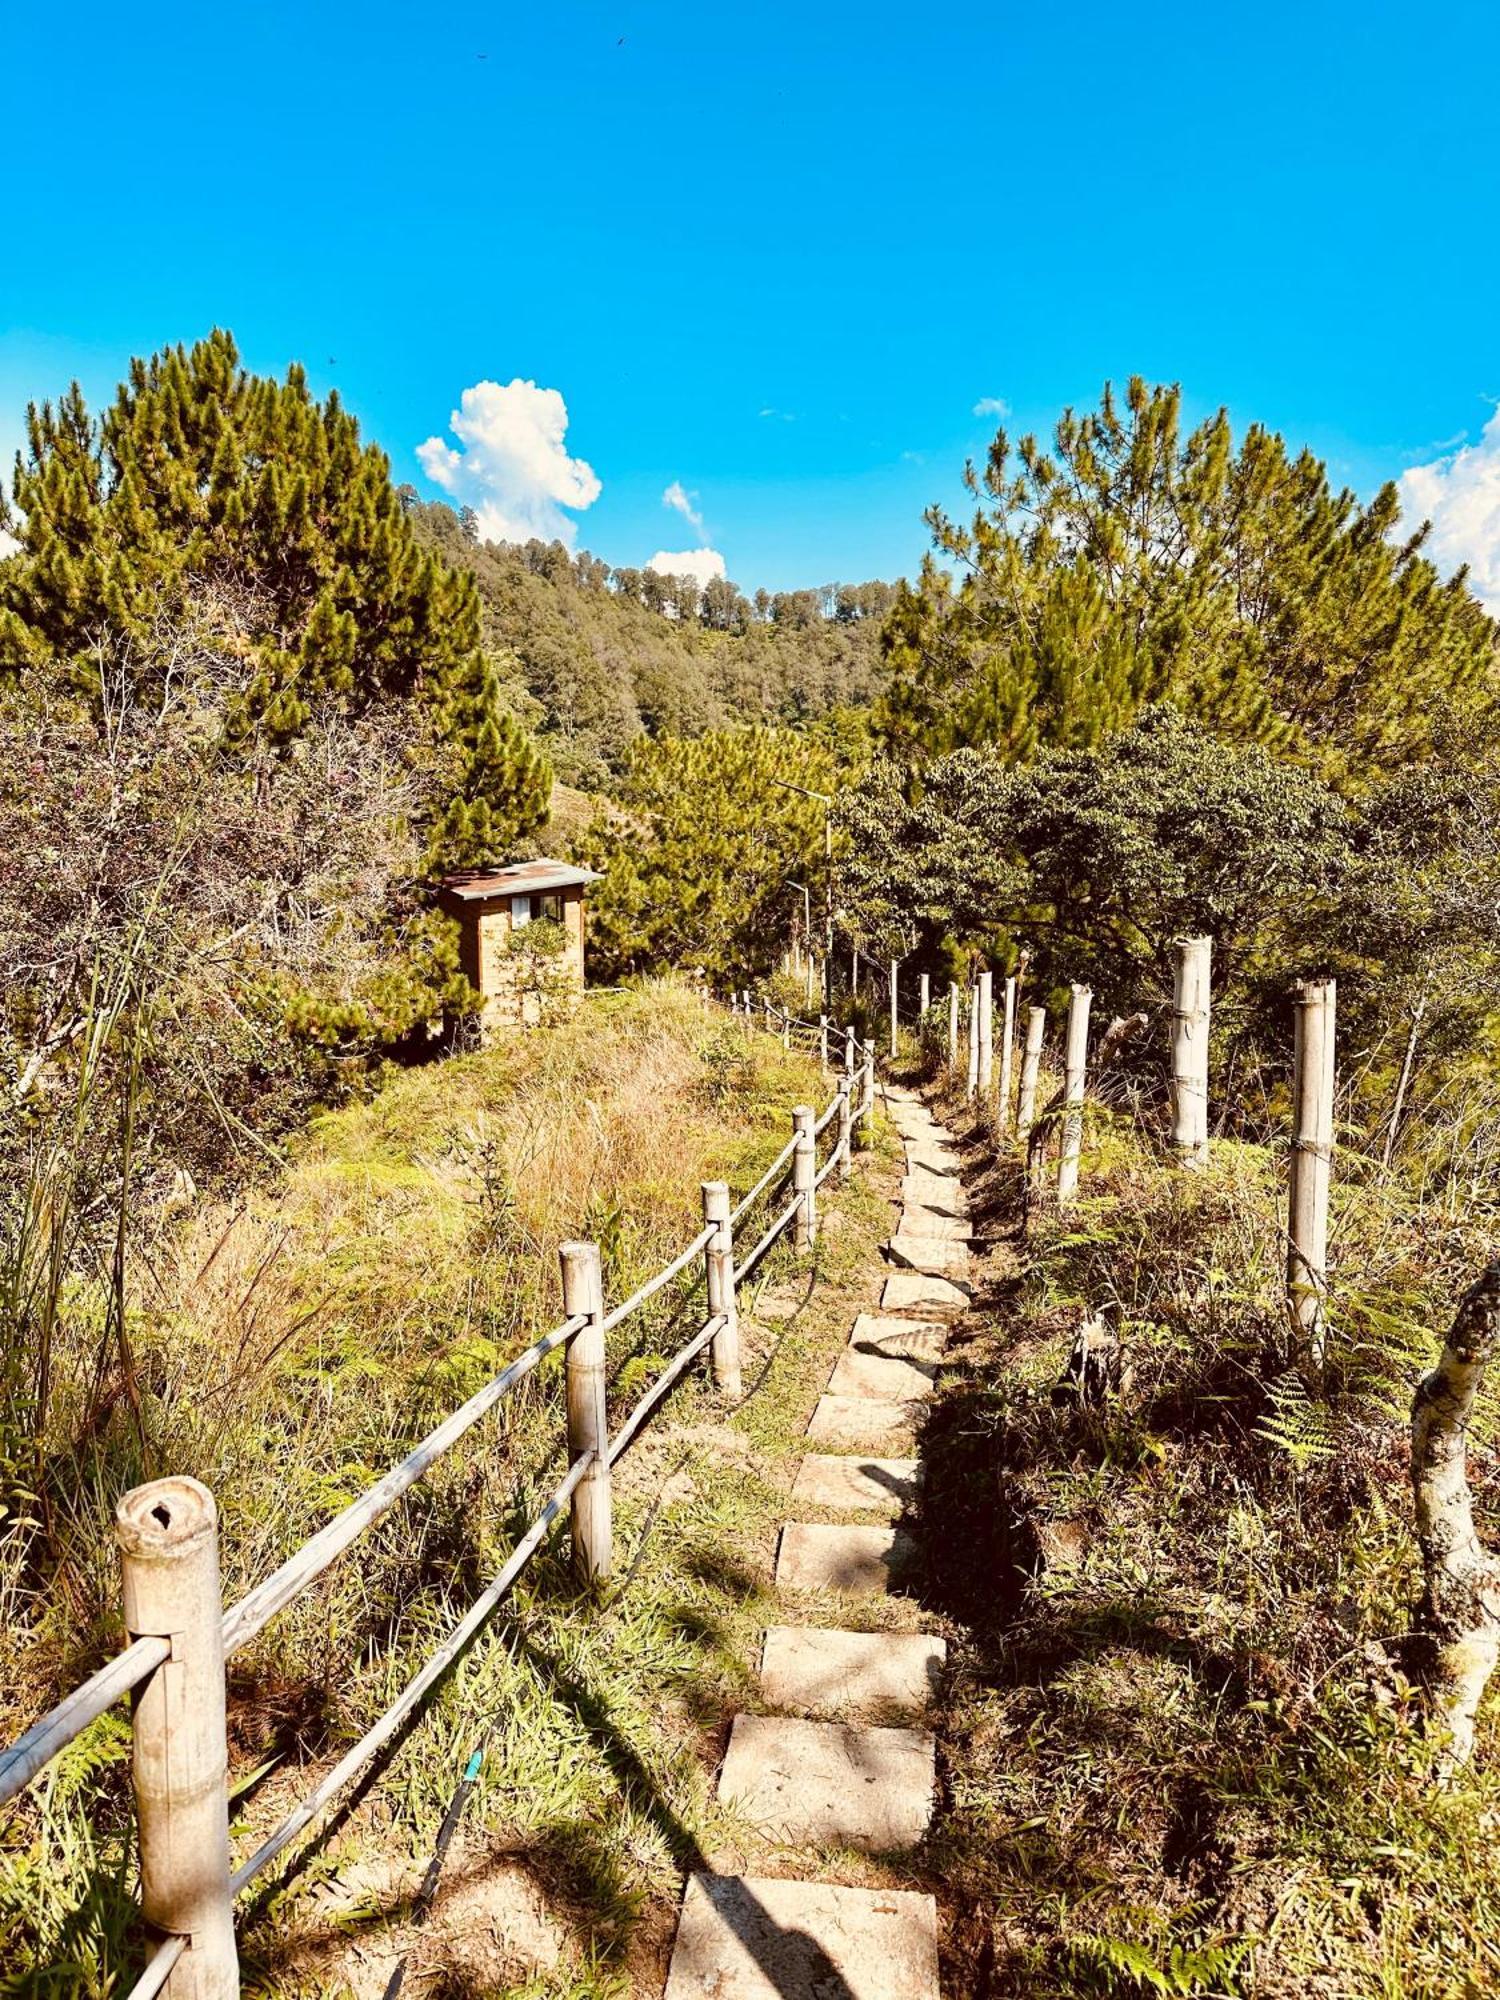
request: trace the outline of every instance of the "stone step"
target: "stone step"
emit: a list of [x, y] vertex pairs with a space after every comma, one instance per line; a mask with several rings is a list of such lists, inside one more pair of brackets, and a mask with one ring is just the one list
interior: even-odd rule
[[900, 1577], [910, 1572], [916, 1559], [916, 1547], [911, 1535], [889, 1526], [789, 1522], [781, 1530], [775, 1573], [776, 1586], [809, 1590], [830, 1590], [853, 1594], [887, 1593]]
[[910, 1891], [857, 1889], [785, 1880], [699, 1875], [689, 1880], [664, 2000], [939, 2000], [936, 1908], [933, 1896]]
[[969, 1268], [969, 1251], [965, 1244], [899, 1229], [887, 1245], [888, 1253], [896, 1264], [930, 1275], [964, 1275]]
[[938, 1139], [920, 1139], [906, 1142], [906, 1168], [909, 1172], [924, 1171], [945, 1177], [950, 1177], [959, 1173], [961, 1166], [960, 1157], [954, 1148]]
[[938, 1276], [899, 1270], [887, 1278], [882, 1291], [881, 1306], [888, 1313], [920, 1312], [939, 1320], [951, 1319], [968, 1309], [968, 1294], [956, 1284]]
[[922, 1730], [741, 1714], [735, 1718], [719, 1781], [718, 1797], [763, 1838], [782, 1847], [840, 1847], [888, 1854], [917, 1846], [928, 1828], [934, 1803], [935, 1755], [932, 1735]]
[[898, 1233], [919, 1236], [928, 1236], [947, 1241], [968, 1244], [972, 1234], [971, 1223], [965, 1218], [954, 1216], [922, 1204], [905, 1201], [898, 1225]]
[[884, 1349], [872, 1344], [860, 1346], [852, 1344], [843, 1351], [826, 1386], [830, 1395], [853, 1397], [866, 1396], [876, 1400], [908, 1400], [931, 1397], [938, 1369], [938, 1360], [892, 1348]]
[[914, 1499], [920, 1474], [918, 1459], [808, 1454], [802, 1461], [790, 1495], [794, 1503], [809, 1508], [877, 1509], [886, 1513], [898, 1513]]
[[925, 1405], [919, 1400], [891, 1401], [862, 1396], [823, 1394], [807, 1427], [806, 1437], [815, 1443], [852, 1450], [873, 1448], [910, 1435], [922, 1423]]
[[826, 1629], [772, 1628], [764, 1636], [760, 1674], [763, 1698], [774, 1708], [817, 1717], [886, 1722], [922, 1720], [936, 1696], [946, 1659], [946, 1641], [934, 1636], [885, 1632], [863, 1633]]
[[964, 1217], [969, 1214], [969, 1203], [958, 1175], [939, 1175], [922, 1169], [902, 1177], [901, 1194], [904, 1202], [914, 1203], [951, 1216]]

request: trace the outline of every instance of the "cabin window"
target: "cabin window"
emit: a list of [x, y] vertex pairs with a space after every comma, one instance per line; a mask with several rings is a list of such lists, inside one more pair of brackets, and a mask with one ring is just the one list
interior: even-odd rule
[[559, 925], [563, 924], [563, 897], [556, 893], [546, 893], [532, 897], [532, 913], [535, 918], [555, 923]]

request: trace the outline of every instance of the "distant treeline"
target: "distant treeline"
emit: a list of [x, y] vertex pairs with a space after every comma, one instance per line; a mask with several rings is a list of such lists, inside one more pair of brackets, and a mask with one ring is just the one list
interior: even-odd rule
[[402, 502], [420, 538], [475, 578], [482, 607], [483, 642], [514, 711], [544, 746], [560, 777], [583, 787], [603, 786], [623, 768], [631, 743], [642, 733], [690, 737], [737, 722], [799, 724], [872, 703], [881, 679], [880, 630], [896, 596], [896, 585], [878, 581], [747, 596], [728, 580], [662, 576], [652, 569], [615, 568], [585, 551], [575, 556], [561, 542], [480, 543], [471, 517], [441, 504], [425, 504], [404, 487]]

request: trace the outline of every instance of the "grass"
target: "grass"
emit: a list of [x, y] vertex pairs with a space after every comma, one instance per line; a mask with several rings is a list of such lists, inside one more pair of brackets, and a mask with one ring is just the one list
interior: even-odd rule
[[[949, 1898], [947, 1989], [975, 1996], [1243, 1995], [1262, 2000], [1474, 2000], [1500, 1985], [1500, 1744], [1491, 1700], [1473, 1766], [1454, 1787], [1438, 1788], [1405, 1647], [1418, 1580], [1406, 1471], [1406, 1403], [1480, 1246], [1405, 1213], [1397, 1187], [1344, 1162], [1336, 1214], [1328, 1395], [1311, 1399], [1280, 1362], [1278, 1162], [1263, 1148], [1222, 1143], [1206, 1175], [1175, 1171], [1149, 1138], [1120, 1118], [1097, 1129], [1078, 1207], [1065, 1218], [1044, 1209], [1021, 1234], [1017, 1168], [974, 1133], [974, 1183], [997, 1254], [961, 1366], [945, 1377], [925, 1440], [927, 1548], [934, 1599], [962, 1634], [941, 1733], [950, 1800], [929, 1859]], [[1080, 1316], [1115, 1309], [1133, 1379], [1107, 1406], [1084, 1409], [1057, 1391]], [[1496, 1516], [1493, 1400], [1474, 1446], [1480, 1519]]]
[[[784, 1141], [790, 1104], [821, 1094], [814, 1069], [764, 1036], [703, 1019], [688, 994], [665, 987], [593, 1000], [569, 1028], [393, 1080], [375, 1100], [319, 1122], [281, 1183], [161, 1233], [132, 1305], [150, 1395], [140, 1433], [98, 1439], [67, 1561], [70, 1593], [37, 1590], [7, 1638], [8, 1736], [117, 1642], [107, 1500], [135, 1479], [172, 1466], [204, 1476], [221, 1502], [226, 1599], [237, 1596], [557, 1314], [556, 1242], [592, 1234], [604, 1249], [607, 1297], [627, 1292], [698, 1228], [698, 1181], [720, 1175], [744, 1187]], [[281, 1994], [366, 1990], [359, 1969], [405, 1940], [411, 1890], [470, 1751], [484, 1748], [483, 1769], [449, 1868], [462, 1921], [433, 1913], [451, 1973], [424, 1993], [509, 1990], [604, 1999], [664, 1950], [682, 1871], [713, 1834], [708, 1788], [720, 1728], [747, 1684], [791, 1447], [847, 1316], [842, 1294], [884, 1228], [884, 1207], [856, 1184], [821, 1237], [819, 1288], [777, 1252], [769, 1276], [808, 1291], [794, 1317], [747, 1328], [747, 1406], [730, 1422], [707, 1387], [688, 1381], [621, 1466], [617, 1502], [618, 1587], [602, 1609], [576, 1596], [556, 1539], [377, 1774], [248, 1909], [241, 1942], [251, 1990]], [[231, 1667], [231, 1756], [237, 1853], [254, 1841], [379, 1712], [503, 1556], [562, 1466], [559, 1367], [550, 1363]], [[123, 1725], [110, 1716], [6, 1820], [0, 1898], [0, 1992], [106, 1994], [133, 1957]], [[615, 1416], [702, 1311], [670, 1290], [611, 1345]], [[491, 1939], [465, 1962], [457, 1933]]]

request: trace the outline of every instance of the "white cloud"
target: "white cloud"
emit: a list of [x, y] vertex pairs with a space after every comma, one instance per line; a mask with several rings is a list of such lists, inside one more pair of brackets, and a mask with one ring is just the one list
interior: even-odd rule
[[1500, 412], [1498, 408], [1483, 430], [1480, 440], [1403, 473], [1398, 483], [1405, 528], [1425, 518], [1433, 525], [1424, 551], [1445, 575], [1467, 563], [1471, 587], [1492, 616], [1500, 617]]
[[451, 413], [450, 429], [463, 448], [456, 450], [434, 435], [417, 448], [417, 457], [427, 478], [455, 499], [475, 508], [481, 538], [498, 541], [561, 540], [571, 547], [577, 525], [563, 509], [585, 509], [598, 498], [602, 484], [586, 461], [570, 457], [565, 447], [569, 417], [561, 392], [516, 378], [507, 386], [484, 380], [463, 390], [459, 409]]
[[676, 553], [659, 551], [651, 557], [646, 567], [666, 576], [690, 576], [696, 579], [701, 589], [712, 579], [723, 579], [726, 575], [725, 558], [716, 550], [704, 547]]
[[675, 480], [663, 491], [662, 504], [681, 513], [690, 526], [701, 536], [706, 533], [703, 517], [696, 504], [699, 497], [697, 493], [689, 493], [680, 482]]
[[973, 406], [973, 415], [980, 417], [990, 417], [1003, 418], [1010, 415], [1010, 406], [1005, 399], [993, 396], [983, 396]]

